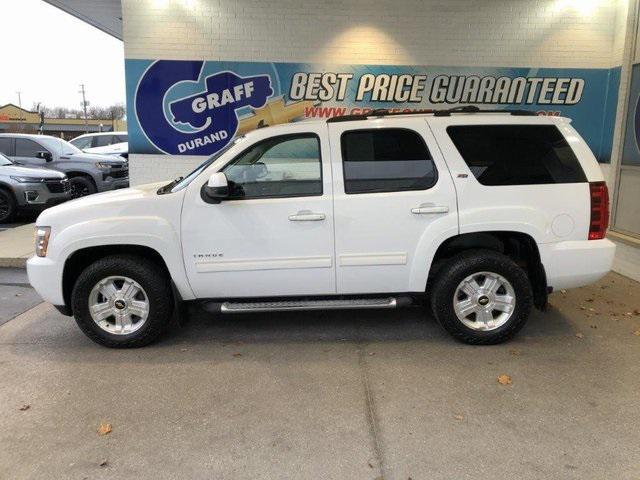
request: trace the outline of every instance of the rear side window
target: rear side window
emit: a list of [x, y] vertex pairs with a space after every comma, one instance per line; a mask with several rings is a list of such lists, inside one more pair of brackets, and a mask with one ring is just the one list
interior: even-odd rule
[[343, 132], [341, 139], [345, 193], [352, 194], [386, 192], [410, 190], [422, 190], [432, 187], [437, 179], [437, 173], [432, 159], [423, 138], [415, 131], [404, 129], [377, 129], [373, 130], [358, 130]]
[[466, 126], [449, 126], [447, 131], [455, 146], [473, 174], [481, 184], [489, 186], [569, 183], [587, 182], [585, 175], [576, 156], [559, 130], [552, 125], [468, 125]]
[[5, 155], [10, 156], [12, 155], [11, 148], [11, 143], [12, 139], [7, 137], [0, 137], [0, 153], [1, 153]]

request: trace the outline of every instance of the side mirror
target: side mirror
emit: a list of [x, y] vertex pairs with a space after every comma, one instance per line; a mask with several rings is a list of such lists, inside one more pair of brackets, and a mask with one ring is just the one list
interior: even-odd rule
[[36, 154], [36, 158], [46, 160], [44, 161], [48, 162], [52, 161], [53, 158], [51, 153], [47, 151], [38, 151]]
[[215, 172], [210, 177], [207, 184], [202, 187], [201, 196], [206, 203], [219, 203], [223, 200], [229, 197], [229, 188], [226, 176], [223, 172]]

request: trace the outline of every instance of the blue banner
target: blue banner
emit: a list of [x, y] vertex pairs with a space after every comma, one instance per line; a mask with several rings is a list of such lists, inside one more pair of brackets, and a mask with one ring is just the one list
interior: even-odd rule
[[382, 108], [394, 111], [429, 110], [468, 104], [494, 109], [526, 109], [545, 115], [558, 115], [572, 118], [574, 126], [585, 139], [600, 162], [610, 162], [620, 69], [445, 67], [375, 65], [323, 65], [288, 63], [151, 60], [127, 59], [126, 63], [127, 97], [130, 153], [165, 153], [175, 155], [211, 155], [225, 146], [233, 137], [263, 126], [309, 119], [321, 119], [339, 115], [356, 114]]

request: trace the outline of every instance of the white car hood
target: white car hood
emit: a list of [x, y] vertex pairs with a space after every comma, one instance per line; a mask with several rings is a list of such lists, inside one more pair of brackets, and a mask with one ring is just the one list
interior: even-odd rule
[[69, 201], [46, 210], [38, 217], [37, 225], [69, 224], [79, 221], [95, 219], [101, 217], [126, 216], [136, 209], [137, 204], [146, 204], [150, 201], [152, 202], [158, 197], [157, 190], [168, 182], [160, 182], [135, 187], [100, 193]]

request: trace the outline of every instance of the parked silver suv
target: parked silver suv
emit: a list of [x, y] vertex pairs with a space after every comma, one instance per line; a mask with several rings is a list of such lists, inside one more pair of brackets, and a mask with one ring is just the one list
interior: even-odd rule
[[8, 158], [0, 153], [0, 223], [6, 223], [11, 221], [17, 213], [29, 211], [40, 211], [46, 208], [63, 202], [71, 198], [70, 184], [66, 176], [62, 172], [41, 168], [17, 166]]
[[75, 198], [99, 192], [129, 187], [129, 176], [128, 161], [123, 158], [111, 156], [85, 153], [67, 141], [52, 136], [10, 133], [12, 134], [0, 134], [0, 152], [10, 158], [14, 163], [57, 170], [66, 174], [71, 184], [72, 197]]

